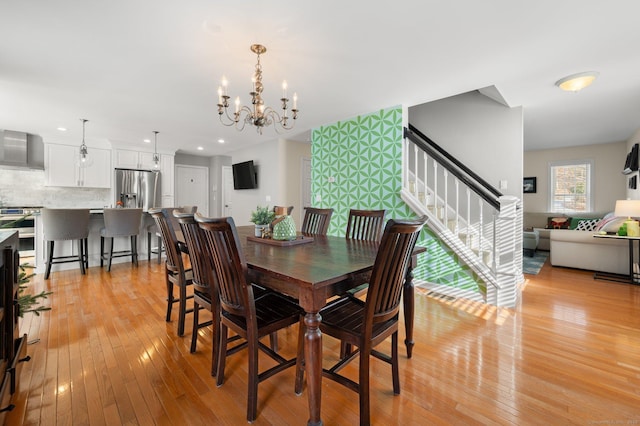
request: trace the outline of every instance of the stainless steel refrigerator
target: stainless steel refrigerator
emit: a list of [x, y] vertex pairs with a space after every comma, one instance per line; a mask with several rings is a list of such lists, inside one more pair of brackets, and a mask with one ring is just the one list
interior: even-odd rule
[[151, 208], [159, 206], [161, 201], [160, 184], [160, 171], [154, 171], [123, 169], [115, 168], [115, 203], [121, 202], [124, 208], [142, 208], [145, 212]]

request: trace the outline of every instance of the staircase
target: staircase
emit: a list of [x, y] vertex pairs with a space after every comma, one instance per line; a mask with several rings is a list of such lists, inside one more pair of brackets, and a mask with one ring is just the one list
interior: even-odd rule
[[426, 215], [430, 218], [428, 225], [433, 234], [449, 247], [463, 263], [467, 265], [484, 283], [479, 292], [462, 294], [459, 290], [444, 283], [425, 282], [424, 286], [445, 295], [468, 298], [497, 306], [514, 307], [519, 300], [520, 286], [524, 281], [522, 270], [522, 206], [519, 198], [503, 195], [413, 126], [404, 131], [402, 199], [419, 215]]

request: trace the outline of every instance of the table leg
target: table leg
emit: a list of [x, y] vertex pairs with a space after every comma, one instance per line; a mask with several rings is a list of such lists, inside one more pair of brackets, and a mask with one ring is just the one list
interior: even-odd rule
[[321, 408], [322, 367], [322, 334], [319, 328], [321, 317], [318, 312], [307, 312], [304, 319], [306, 328], [304, 349], [305, 351], [305, 367], [307, 378], [307, 382], [308, 398], [310, 417], [308, 421], [308, 425], [313, 426], [318, 426], [323, 424], [320, 416]]
[[632, 284], [634, 282], [633, 263], [634, 265], [633, 246], [633, 239], [629, 239], [628, 241], [629, 245], [629, 279]]
[[[629, 242], [629, 253], [630, 275], [630, 280], [632, 284], [638, 284], [638, 281], [636, 280], [637, 276], [634, 267], [635, 261], [634, 246], [633, 242], [634, 244], [635, 239], [630, 239]], [[636, 240], [638, 241], [638, 246], [640, 252], [640, 240]]]
[[414, 310], [414, 301], [413, 268], [412, 261], [408, 267], [403, 290], [403, 303], [405, 322], [405, 329], [406, 335], [405, 342], [408, 358], [412, 358], [412, 350], [414, 345], [413, 336]]

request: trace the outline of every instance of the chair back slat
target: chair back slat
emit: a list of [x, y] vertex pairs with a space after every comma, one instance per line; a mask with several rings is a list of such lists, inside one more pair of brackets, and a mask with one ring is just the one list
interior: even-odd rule
[[385, 210], [366, 210], [350, 209], [346, 233], [346, 238], [350, 239], [370, 241], [379, 241], [381, 237], [384, 223]]
[[333, 213], [333, 209], [324, 209], [308, 207], [305, 207], [305, 214], [300, 232], [311, 234], [320, 235], [326, 235], [329, 227], [331, 217]]
[[206, 294], [213, 295], [217, 292], [212, 272], [213, 264], [206, 250], [206, 241], [203, 231], [195, 220], [193, 213], [176, 210], [173, 213], [174, 218], [178, 221], [183, 237], [188, 249], [193, 277], [193, 282], [194, 290]]
[[149, 210], [149, 212], [153, 218], [160, 233], [165, 247], [166, 257], [166, 267], [169, 271], [184, 273], [184, 268], [181, 251], [179, 249], [178, 242], [173, 225], [176, 220], [171, 216], [169, 216], [169, 210], [165, 208], [154, 208]]
[[367, 294], [365, 313], [366, 318], [365, 325], [370, 331], [374, 324], [389, 320], [398, 314], [403, 285], [406, 273], [415, 244], [422, 228], [427, 220], [426, 216], [415, 220], [398, 220], [390, 219], [386, 224], [374, 265]]
[[215, 278], [218, 288], [222, 308], [231, 314], [246, 317], [248, 325], [255, 318], [253, 294], [248, 283], [246, 262], [242, 252], [234, 221], [231, 217], [223, 218], [206, 218], [196, 213], [196, 220], [203, 231], [207, 242], [207, 249], [213, 262]]

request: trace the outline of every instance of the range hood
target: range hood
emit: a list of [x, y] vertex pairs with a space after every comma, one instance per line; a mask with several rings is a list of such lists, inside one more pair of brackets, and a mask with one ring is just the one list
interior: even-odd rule
[[0, 130], [0, 168], [17, 168], [44, 169], [44, 146], [42, 140], [39, 136], [27, 134], [26, 132], [21, 132], [9, 130]]

